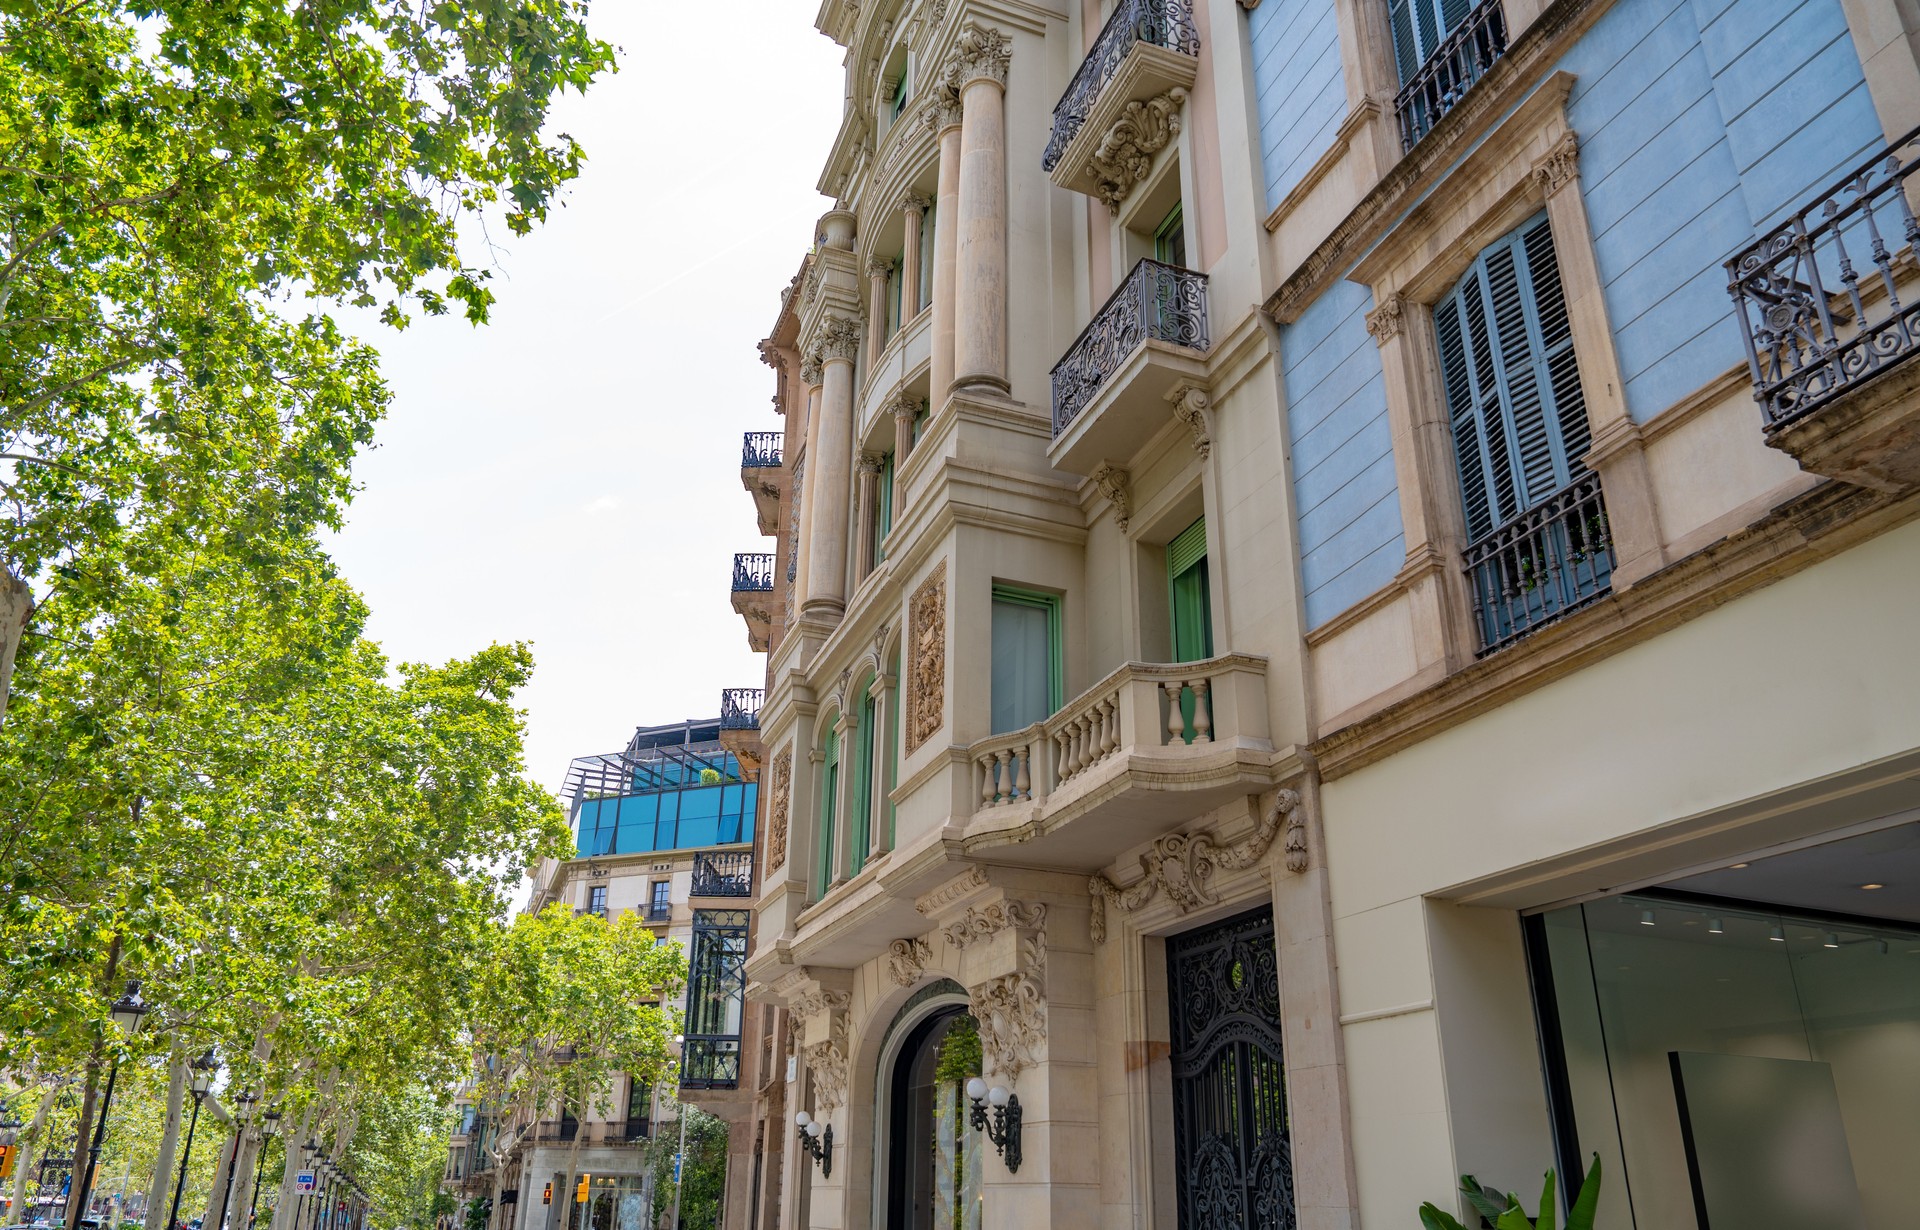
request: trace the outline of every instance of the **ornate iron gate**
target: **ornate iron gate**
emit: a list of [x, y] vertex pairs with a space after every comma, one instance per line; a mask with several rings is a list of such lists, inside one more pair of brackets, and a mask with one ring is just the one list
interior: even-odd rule
[[1274, 930], [1271, 910], [1263, 908], [1211, 927], [1170, 938], [1167, 943], [1179, 1221], [1182, 1230], [1293, 1230], [1296, 1226]]

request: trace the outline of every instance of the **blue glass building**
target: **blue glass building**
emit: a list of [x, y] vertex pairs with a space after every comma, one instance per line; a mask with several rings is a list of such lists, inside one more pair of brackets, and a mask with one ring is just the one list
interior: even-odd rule
[[580, 857], [689, 849], [753, 841], [758, 784], [745, 779], [739, 761], [720, 744], [718, 718], [639, 729], [621, 752], [577, 758], [573, 763], [564, 794]]

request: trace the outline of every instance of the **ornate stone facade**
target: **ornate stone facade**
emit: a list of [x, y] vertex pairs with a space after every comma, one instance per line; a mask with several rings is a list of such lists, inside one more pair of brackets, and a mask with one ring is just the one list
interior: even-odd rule
[[1135, 185], [1146, 178], [1152, 166], [1153, 156], [1168, 145], [1181, 131], [1179, 112], [1187, 96], [1187, 90], [1177, 87], [1148, 100], [1129, 102], [1101, 139], [1089, 159], [1087, 174], [1096, 184], [1096, 193], [1115, 214]]
[[986, 938], [1010, 927], [1036, 929], [1044, 927], [1047, 911], [1045, 904], [1023, 902], [1009, 899], [990, 903], [980, 907], [969, 906], [962, 919], [946, 926], [941, 933], [950, 946], [963, 949], [973, 941]]
[[1163, 890], [1183, 914], [1220, 900], [1210, 882], [1216, 870], [1240, 870], [1252, 866], [1267, 852], [1280, 828], [1283, 817], [1289, 817], [1299, 805], [1299, 795], [1291, 789], [1278, 790], [1273, 809], [1261, 816], [1253, 832], [1231, 846], [1221, 846], [1207, 833], [1174, 833], [1156, 839], [1149, 851], [1140, 856], [1143, 877], [1123, 890], [1103, 873], [1095, 873], [1088, 882], [1092, 901], [1091, 934], [1096, 943], [1106, 942], [1106, 909], [1112, 904], [1128, 911], [1140, 909]]
[[894, 940], [889, 946], [888, 971], [889, 978], [902, 988], [912, 987], [924, 974], [926, 965], [931, 958], [931, 945], [927, 939], [919, 937]]
[[1109, 462], [1102, 462], [1090, 477], [1098, 490], [1114, 509], [1117, 527], [1124, 533], [1128, 530], [1132, 511], [1132, 506], [1128, 470]]
[[847, 1078], [847, 1049], [848, 1023], [843, 1012], [837, 1015], [832, 1025], [829, 1040], [805, 1047], [806, 1064], [813, 1077], [815, 1114], [822, 1119], [831, 1116], [845, 1101]]
[[913, 594], [909, 608], [908, 677], [905, 749], [911, 755], [944, 725], [946, 670], [946, 566], [944, 560]]
[[1172, 406], [1175, 417], [1187, 425], [1192, 433], [1195, 451], [1203, 462], [1209, 459], [1212, 442], [1206, 422], [1206, 412], [1211, 404], [1207, 391], [1197, 385], [1183, 384], [1168, 395], [1167, 399]]
[[787, 855], [793, 751], [790, 746], [780, 750], [773, 763], [770, 789], [767, 858], [766, 865], [769, 870], [784, 866]]
[[1022, 944], [1021, 967], [1012, 973], [996, 977], [969, 989], [970, 1011], [979, 1026], [986, 1076], [1003, 1075], [1009, 1085], [1015, 1083], [1023, 1070], [1038, 1063], [1046, 1029], [1045, 971], [1046, 951], [1044, 934], [1037, 932]]

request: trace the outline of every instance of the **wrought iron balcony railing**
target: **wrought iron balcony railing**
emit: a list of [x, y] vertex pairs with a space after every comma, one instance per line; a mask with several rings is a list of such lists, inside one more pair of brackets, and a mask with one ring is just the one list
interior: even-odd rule
[[1589, 473], [1465, 548], [1464, 557], [1476, 618], [1481, 630], [1483, 655], [1504, 647], [1544, 625], [1593, 602], [1609, 592], [1614, 558], [1599, 476]]
[[690, 1035], [685, 1035], [680, 1083], [682, 1089], [737, 1089], [740, 1073], [741, 1042], [738, 1035]]
[[759, 728], [759, 713], [764, 697], [764, 690], [757, 688], [723, 688], [721, 703], [720, 730], [753, 730]]
[[729, 897], [748, 897], [752, 895], [753, 872], [752, 854], [749, 850], [717, 853], [700, 852], [695, 855], [692, 874], [691, 892], [692, 896]]
[[644, 912], [645, 921], [651, 922], [662, 922], [670, 920], [672, 913], [671, 903], [649, 903]]
[[743, 439], [742, 468], [773, 468], [782, 466], [783, 450], [783, 435], [779, 432], [746, 432]]
[[[1856, 169], [1778, 227], [1728, 261], [1729, 287], [1743, 331], [1755, 390], [1769, 429], [1801, 418], [1838, 395], [1920, 351], [1920, 297], [1903, 304], [1895, 284], [1895, 263], [1920, 255], [1920, 230], [1904, 190], [1904, 180], [1920, 166], [1920, 129], [1915, 129]], [[1855, 261], [1874, 266], [1863, 279]]]
[[1482, 0], [1430, 55], [1397, 96], [1396, 106], [1402, 129], [1403, 147], [1410, 151], [1491, 67], [1507, 48], [1507, 33], [1501, 0]]
[[1059, 437], [1139, 345], [1151, 339], [1204, 351], [1209, 345], [1205, 274], [1142, 258], [1052, 369], [1053, 435]]
[[1043, 154], [1042, 169], [1051, 173], [1075, 135], [1085, 123], [1104, 85], [1111, 80], [1135, 43], [1146, 43], [1197, 57], [1201, 44], [1192, 11], [1192, 0], [1120, 0], [1054, 109], [1051, 136]]
[[774, 555], [770, 553], [737, 553], [734, 557], [732, 588], [734, 592], [751, 591], [770, 591], [773, 587]]

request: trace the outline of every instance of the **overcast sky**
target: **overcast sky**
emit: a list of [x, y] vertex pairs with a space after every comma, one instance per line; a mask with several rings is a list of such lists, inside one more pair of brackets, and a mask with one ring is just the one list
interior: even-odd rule
[[817, 217], [832, 204], [813, 189], [840, 117], [842, 50], [811, 28], [811, 0], [668, 4], [661, 0], [601, 0], [589, 27], [619, 48], [621, 72], [557, 105], [555, 126], [582, 141], [589, 160], [545, 225], [525, 240], [501, 232], [492, 323], [478, 330], [454, 318], [419, 322], [399, 334], [351, 311], [336, 316], [377, 347], [395, 399], [376, 446], [355, 467], [361, 489], [332, 551], [372, 608], [370, 632], [394, 660], [443, 661], [497, 641], [530, 640], [539, 666], [521, 704], [529, 711], [528, 766], [534, 780], [557, 789], [573, 756], [619, 749], [635, 726], [717, 715], [721, 688], [762, 684], [765, 660], [747, 649], [745, 625], [728, 603], [733, 552], [770, 550], [737, 475], [742, 431], [779, 429], [772, 407], [773, 374], [755, 352], [779, 310], [779, 294], [811, 243]]

